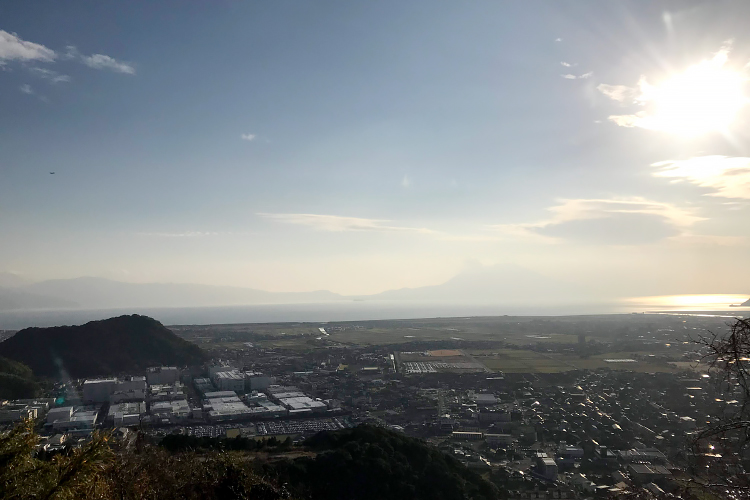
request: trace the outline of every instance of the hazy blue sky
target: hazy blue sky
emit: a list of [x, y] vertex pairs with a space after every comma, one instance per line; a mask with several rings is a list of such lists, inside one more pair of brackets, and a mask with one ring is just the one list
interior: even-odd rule
[[3, 2], [0, 12], [0, 269], [35, 279], [97, 275], [127, 281], [165, 281], [239, 285], [278, 291], [328, 289], [346, 294], [441, 283], [471, 264], [514, 264], [616, 296], [674, 293], [746, 293], [750, 279], [750, 110], [745, 99], [750, 58], [750, 2], [450, 1], [274, 1], [246, 2]]

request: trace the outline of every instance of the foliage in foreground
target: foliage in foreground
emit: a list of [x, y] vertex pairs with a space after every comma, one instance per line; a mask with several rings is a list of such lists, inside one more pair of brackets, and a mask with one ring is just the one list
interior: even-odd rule
[[241, 456], [225, 453], [215, 453], [199, 456], [188, 453], [172, 455], [157, 447], [145, 446], [138, 452], [114, 449], [106, 435], [97, 435], [83, 447], [56, 455], [50, 460], [41, 460], [33, 455], [38, 439], [29, 420], [17, 426], [11, 431], [0, 436], [0, 499], [47, 499], [51, 500], [84, 499], [217, 499], [246, 499], [273, 500], [288, 497], [275, 484], [258, 476]]
[[[30, 422], [26, 422], [0, 436], [0, 498], [17, 499], [245, 499], [274, 500], [284, 498], [330, 499], [478, 499], [498, 498], [496, 488], [452, 458], [418, 440], [369, 425], [343, 431], [321, 433], [306, 442], [307, 454], [316, 454], [291, 459], [279, 454], [270, 458], [244, 451], [226, 451], [237, 445], [229, 440], [194, 441], [205, 446], [193, 451], [169, 452], [166, 447], [137, 442], [125, 450], [109, 441], [107, 435], [98, 435], [82, 448], [55, 455], [50, 461], [34, 457], [34, 449], [38, 439]], [[262, 451], [283, 451], [289, 445], [280, 441], [276, 446], [265, 446]], [[179, 447], [194, 440], [172, 439]]]

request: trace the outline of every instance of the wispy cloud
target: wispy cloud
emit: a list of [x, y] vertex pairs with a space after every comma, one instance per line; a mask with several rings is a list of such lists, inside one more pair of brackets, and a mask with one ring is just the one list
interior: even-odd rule
[[243, 133], [242, 135], [241, 133], [241, 139], [247, 141], [252, 141], [256, 139], [256, 134], [252, 134], [248, 133], [248, 134]]
[[629, 198], [594, 199], [565, 199], [559, 204], [548, 209], [553, 213], [552, 221], [557, 223], [574, 220], [605, 218], [612, 214], [643, 214], [657, 216], [662, 218], [677, 226], [686, 227], [705, 219], [693, 215], [691, 210], [680, 208], [668, 203], [654, 201], [639, 197], [631, 197]]
[[72, 60], [77, 61], [91, 68], [98, 69], [109, 70], [120, 73], [132, 75], [136, 73], [135, 67], [130, 63], [120, 61], [108, 55], [100, 54], [85, 55], [79, 52], [76, 46], [68, 45], [65, 50], [61, 58], [67, 60]]
[[110, 56], [102, 54], [94, 54], [89, 56], [82, 56], [81, 61], [88, 66], [95, 69], [107, 69], [116, 72], [128, 74], [135, 74], [136, 70], [131, 64], [119, 61], [118, 61]]
[[573, 64], [563, 61], [561, 61], [560, 64], [564, 67], [570, 68], [571, 67], [575, 66], [575, 64]]
[[48, 48], [43, 45], [23, 40], [15, 34], [0, 29], [0, 60], [5, 61], [13, 60], [28, 61], [40, 61], [49, 62], [54, 61], [57, 55], [54, 50]]
[[562, 78], [571, 80], [580, 79], [587, 79], [593, 76], [593, 72], [589, 72], [579, 75], [569, 74], [565, 74], [561, 75]]
[[71, 77], [46, 68], [36, 67], [32, 67], [28, 69], [31, 73], [43, 79], [48, 80], [52, 83], [56, 83], [67, 82], [71, 81]]
[[750, 199], [750, 157], [729, 157], [717, 155], [711, 155], [675, 161], [671, 160], [651, 164], [660, 170], [652, 175], [659, 177], [671, 178], [678, 181], [683, 180], [693, 184], [714, 190], [707, 195], [727, 198]]
[[637, 89], [623, 85], [617, 85], [601, 84], [596, 87], [600, 92], [611, 99], [622, 103], [629, 99], [634, 99], [637, 92]]
[[330, 215], [310, 214], [285, 214], [259, 213], [258, 215], [265, 218], [275, 220], [283, 223], [307, 226], [317, 230], [330, 232], [361, 231], [402, 232], [412, 232], [424, 234], [437, 234], [437, 232], [430, 229], [393, 225], [392, 221], [381, 219], [371, 219]]
[[401, 185], [402, 187], [406, 188], [410, 187], [412, 183], [411, 180], [407, 174], [405, 174], [402, 179], [401, 181]]
[[34, 93], [33, 89], [32, 88], [29, 84], [24, 84], [19, 87], [19, 88], [22, 93], [29, 95], [33, 95]]
[[529, 223], [495, 225], [490, 227], [509, 236], [522, 237], [530, 237], [550, 243], [570, 238], [616, 244], [642, 243], [680, 234], [687, 228], [704, 219], [694, 214], [692, 210], [681, 208], [668, 203], [658, 202], [639, 197], [626, 198], [596, 199], [561, 199], [558, 204], [547, 209], [553, 216], [540, 221]]
[[478, 242], [497, 241], [501, 239], [495, 234], [457, 234], [421, 227], [414, 227], [399, 225], [385, 219], [373, 219], [315, 214], [287, 214], [257, 213], [261, 217], [278, 221], [284, 223], [305, 226], [319, 231], [330, 232], [366, 232], [399, 233], [410, 233], [426, 235], [442, 241], [469, 242]]
[[[120, 61], [108, 55], [102, 54], [82, 55], [75, 46], [67, 46], [64, 52], [60, 53], [41, 44], [23, 40], [16, 34], [0, 30], [0, 66], [6, 65], [10, 61], [46, 63], [53, 63], [59, 60], [75, 60], [89, 67], [97, 69], [105, 69], [126, 74], [135, 74], [136, 71], [132, 64]], [[53, 83], [66, 82], [71, 80], [69, 76], [49, 69], [33, 66], [28, 70], [37, 76], [48, 80]]]
[[136, 233], [140, 236], [162, 237], [167, 238], [195, 238], [212, 236], [216, 236], [221, 233], [215, 232], [193, 231], [186, 231], [184, 232], [142, 232]]

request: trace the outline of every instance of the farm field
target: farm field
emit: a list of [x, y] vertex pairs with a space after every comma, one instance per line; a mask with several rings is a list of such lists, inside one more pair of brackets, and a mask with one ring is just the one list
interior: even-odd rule
[[551, 353], [542, 353], [529, 350], [515, 349], [500, 349], [496, 350], [467, 350], [476, 360], [482, 363], [489, 369], [493, 371], [511, 373], [555, 373], [578, 369], [590, 369], [607, 368], [615, 370], [627, 370], [643, 372], [675, 372], [688, 367], [681, 364], [657, 361], [638, 361], [634, 363], [610, 363], [603, 360], [608, 359], [615, 359], [632, 358], [633, 354], [646, 354], [648, 353], [614, 352], [600, 354], [584, 358], [575, 355]]

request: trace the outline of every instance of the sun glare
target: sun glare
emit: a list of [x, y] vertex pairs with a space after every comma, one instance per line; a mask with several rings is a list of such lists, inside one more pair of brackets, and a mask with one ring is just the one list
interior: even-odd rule
[[722, 50], [711, 60], [704, 61], [689, 68], [683, 73], [674, 76], [658, 85], [651, 86], [643, 79], [640, 84], [642, 94], [639, 99], [641, 103], [652, 107], [650, 112], [637, 115], [640, 127], [656, 130], [660, 130], [686, 136], [694, 136], [709, 132], [726, 130], [732, 122], [739, 111], [748, 101], [743, 88], [748, 79], [740, 72], [725, 68], [728, 50]]
[[625, 300], [629, 303], [647, 307], [687, 310], [706, 309], [717, 308], [721, 309], [740, 304], [747, 300], [747, 295], [727, 294], [696, 294], [692, 295], [675, 295], [640, 297], [633, 298]]

